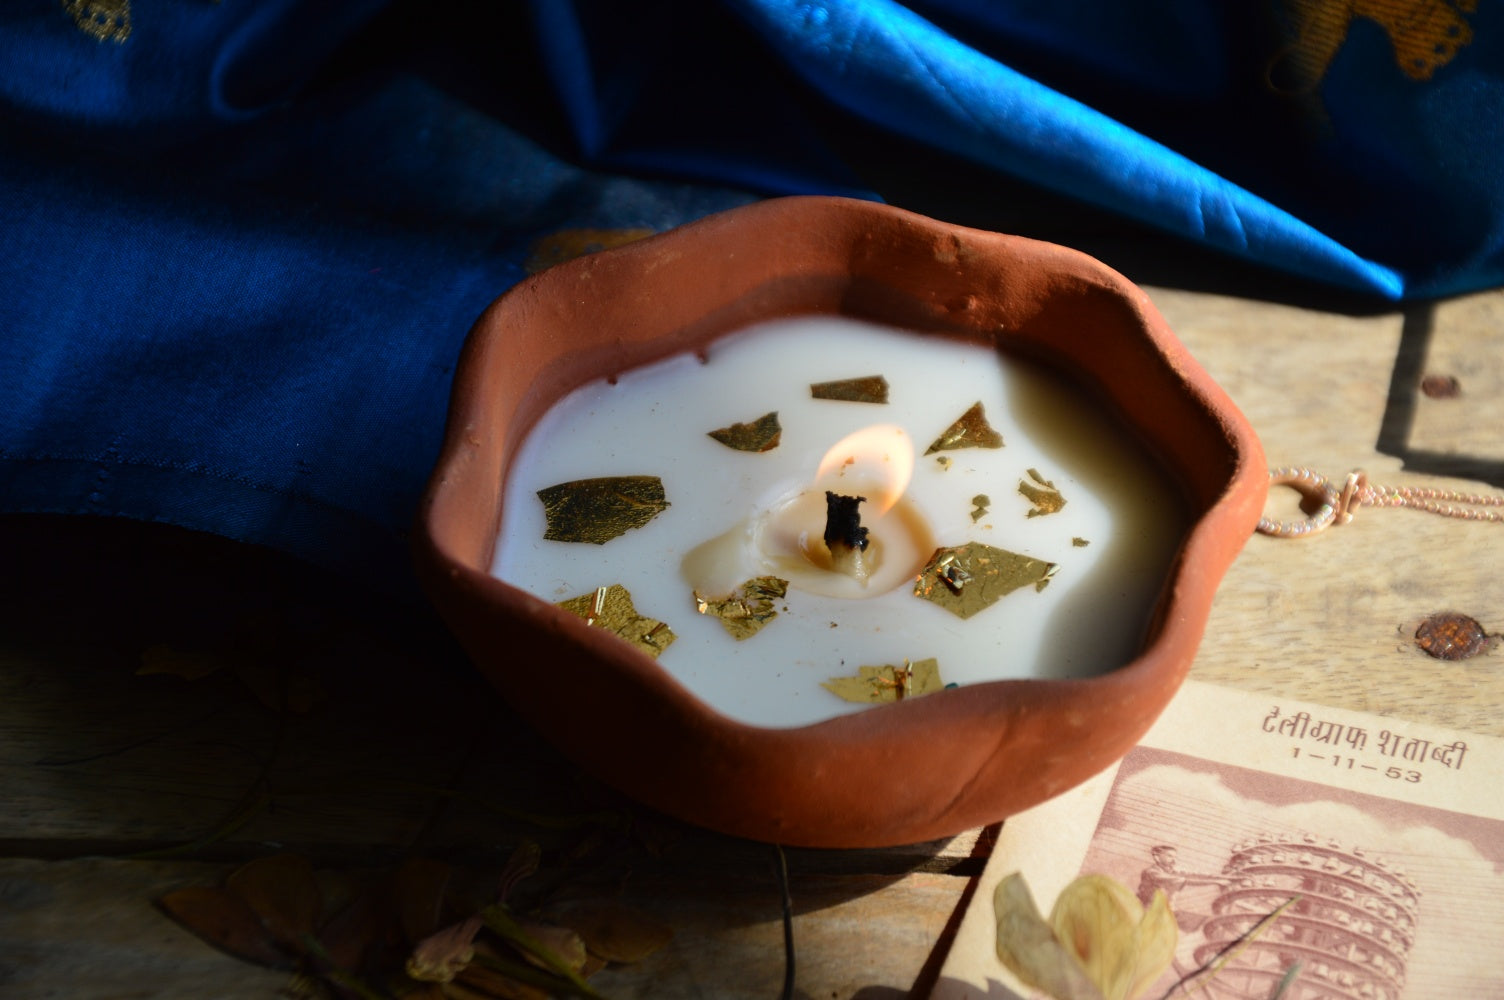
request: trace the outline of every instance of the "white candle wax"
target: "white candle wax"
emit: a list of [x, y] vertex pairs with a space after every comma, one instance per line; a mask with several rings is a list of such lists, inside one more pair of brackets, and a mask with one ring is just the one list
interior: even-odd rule
[[[1087, 676], [1122, 665], [1136, 655], [1151, 609], [1187, 523], [1183, 502], [1138, 445], [1098, 408], [1043, 370], [986, 348], [826, 315], [762, 324], [713, 343], [703, 359], [685, 355], [583, 387], [555, 405], [531, 432], [509, 472], [494, 575], [549, 602], [564, 601], [616, 583], [628, 589], [638, 613], [666, 622], [678, 637], [657, 662], [694, 694], [730, 718], [766, 726], [798, 726], [864, 708], [822, 689], [821, 682], [858, 673], [858, 667], [937, 658], [943, 681], [963, 686], [1003, 678]], [[1025, 586], [965, 620], [913, 593], [914, 572], [875, 573], [868, 587], [842, 577], [831, 587], [773, 566], [789, 566], [790, 542], [765, 529], [776, 510], [815, 488], [822, 457], [843, 437], [874, 424], [897, 425], [915, 445], [914, 469], [902, 500], [887, 517], [863, 517], [888, 569], [908, 563], [904, 545], [946, 546], [978, 542], [1058, 565], [1045, 590]], [[601, 545], [547, 540], [539, 489], [574, 480], [635, 475], [660, 476], [670, 506], [653, 520]], [[707, 575], [733, 584], [765, 572], [792, 580], [774, 621], [744, 641], [732, 639], [717, 619], [696, 612], [695, 587], [706, 597]], [[978, 400], [1005, 446], [921, 453]], [[752, 420], [776, 410], [782, 429], [779, 447], [758, 454], [733, 450], [708, 436], [708, 431]], [[890, 384], [888, 405], [812, 399], [810, 384], [882, 373]], [[1018, 490], [1032, 468], [1067, 501], [1056, 513], [1028, 517], [1032, 502]], [[974, 522], [974, 496], [990, 497], [989, 511]]]

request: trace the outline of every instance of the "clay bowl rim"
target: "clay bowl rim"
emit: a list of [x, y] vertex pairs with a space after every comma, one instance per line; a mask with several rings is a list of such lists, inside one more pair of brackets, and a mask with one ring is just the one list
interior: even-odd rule
[[[759, 202], [543, 271], [501, 296], [475, 324], [459, 361], [444, 442], [419, 511], [413, 546], [421, 582], [459, 640], [513, 708], [569, 757], [624, 792], [672, 815], [734, 835], [803, 846], [852, 847], [918, 843], [998, 820], [1064, 791], [1123, 757], [1156, 719], [1187, 675], [1216, 589], [1259, 518], [1267, 487], [1264, 455], [1249, 423], [1177, 340], [1142, 291], [1091, 257], [1051, 244], [954, 226], [885, 205], [837, 198], [799, 197]], [[604, 372], [599, 354], [614, 352], [617, 372], [691, 349], [758, 320], [814, 311], [874, 318], [887, 305], [908, 313], [885, 321], [947, 335], [988, 336], [1064, 370], [1107, 401], [1163, 455], [1166, 434], [1195, 439], [1164, 461], [1184, 480], [1195, 517], [1167, 576], [1149, 638], [1137, 658], [1092, 678], [999, 680], [792, 728], [767, 728], [731, 720], [692, 695], [651, 658], [551, 604], [490, 576], [506, 461], [548, 403]], [[1061, 316], [1038, 317], [1083, 303], [1117, 326], [1095, 344], [1062, 346]], [[1011, 310], [1046, 331], [1025, 342], [991, 316]], [[1136, 391], [1112, 376], [1118, 363], [1134, 364], [1158, 384]], [[517, 664], [539, 656], [554, 666], [516, 683]], [[598, 345], [581, 348], [582, 314], [598, 321]], [[700, 276], [692, 296], [683, 295], [685, 272]], [[588, 355], [585, 374], [558, 372]], [[597, 697], [582, 707], [579, 684], [587, 682]], [[1038, 276], [1033, 289], [1019, 287], [1024, 269]], [[547, 360], [524, 363], [534, 345]], [[496, 385], [516, 381], [507, 400]], [[1155, 403], [1153, 390], [1178, 389]]]

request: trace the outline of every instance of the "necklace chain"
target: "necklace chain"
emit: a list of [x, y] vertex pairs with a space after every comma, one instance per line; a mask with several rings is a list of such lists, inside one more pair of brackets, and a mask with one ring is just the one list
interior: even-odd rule
[[1350, 473], [1340, 485], [1306, 468], [1281, 467], [1270, 471], [1270, 486], [1287, 485], [1320, 506], [1308, 518], [1291, 521], [1277, 521], [1264, 516], [1259, 522], [1256, 529], [1263, 534], [1284, 538], [1296, 538], [1320, 532], [1333, 525], [1348, 523], [1360, 507], [1405, 507], [1456, 519], [1495, 522], [1504, 521], [1504, 495], [1485, 495], [1423, 487], [1389, 487], [1369, 483], [1365, 472]]

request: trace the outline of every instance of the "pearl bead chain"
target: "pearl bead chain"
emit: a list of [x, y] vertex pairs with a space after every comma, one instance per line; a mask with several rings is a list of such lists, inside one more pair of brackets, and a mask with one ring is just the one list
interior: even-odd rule
[[1311, 501], [1320, 501], [1320, 506], [1307, 518], [1291, 521], [1277, 521], [1267, 517], [1261, 518], [1257, 526], [1258, 532], [1275, 537], [1296, 538], [1319, 532], [1335, 524], [1347, 524], [1360, 507], [1406, 507], [1456, 519], [1495, 522], [1504, 521], [1504, 510], [1489, 508], [1504, 508], [1504, 495], [1482, 495], [1425, 487], [1391, 487], [1369, 484], [1365, 472], [1354, 472], [1340, 485], [1306, 468], [1282, 467], [1270, 471], [1270, 486], [1287, 485]]

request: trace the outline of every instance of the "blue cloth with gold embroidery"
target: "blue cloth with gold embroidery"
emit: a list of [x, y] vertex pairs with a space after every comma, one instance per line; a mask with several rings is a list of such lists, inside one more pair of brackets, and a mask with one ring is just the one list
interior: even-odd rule
[[718, 4], [549, 0], [473, 7], [373, 0], [329, 5], [300, 0], [37, 0], [6, 5], [0, 19], [0, 510], [115, 515], [170, 522], [284, 549], [362, 579], [404, 586], [402, 539], [441, 433], [449, 379], [463, 334], [488, 301], [521, 278], [538, 239], [568, 228], [665, 228], [757, 197], [797, 191], [875, 196], [832, 138], [834, 124], [903, 136], [907, 170], [923, 171], [922, 150], [938, 150], [1248, 260], [1394, 300], [1499, 285], [1504, 269], [1504, 5], [1440, 0], [1273, 0], [1258, 6], [1183, 0], [1141, 6], [1098, 0], [723, 0]]

